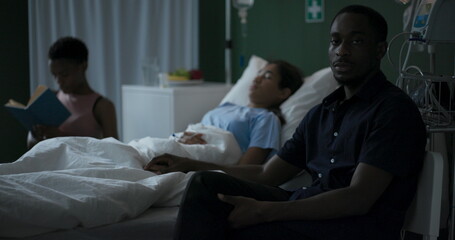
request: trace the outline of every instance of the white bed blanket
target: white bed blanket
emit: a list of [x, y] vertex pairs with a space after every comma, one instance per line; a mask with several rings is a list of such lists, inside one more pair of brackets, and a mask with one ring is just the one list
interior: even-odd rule
[[63, 229], [70, 229], [78, 227], [92, 227], [104, 225], [136, 217], [151, 206], [178, 206], [182, 193], [191, 174], [175, 173], [159, 175], [143, 170], [143, 166], [153, 157], [167, 152], [196, 159], [219, 162], [240, 158], [240, 153], [233, 137], [221, 130], [197, 126], [201, 130], [205, 131], [209, 145], [183, 145], [171, 139], [145, 138], [126, 144], [111, 138], [102, 140], [84, 137], [67, 137], [51, 139], [41, 142], [15, 162], [0, 165], [0, 237], [23, 237]]

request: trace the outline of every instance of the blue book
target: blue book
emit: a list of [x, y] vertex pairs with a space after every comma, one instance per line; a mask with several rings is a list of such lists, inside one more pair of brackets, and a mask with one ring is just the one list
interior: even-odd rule
[[28, 104], [24, 105], [14, 100], [10, 99], [8, 103], [5, 104], [5, 106], [11, 113], [14, 116], [18, 119], [21, 124], [29, 130], [31, 130], [34, 125], [38, 125], [53, 126], [57, 127], [63, 123], [71, 114], [68, 110], [58, 99], [55, 92], [51, 91], [47, 86], [39, 85], [28, 102]]

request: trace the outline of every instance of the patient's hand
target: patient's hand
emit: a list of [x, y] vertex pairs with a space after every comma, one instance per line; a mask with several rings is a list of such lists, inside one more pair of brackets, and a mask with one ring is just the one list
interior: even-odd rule
[[199, 133], [191, 132], [184, 132], [182, 136], [178, 139], [178, 142], [185, 144], [207, 144], [207, 142], [202, 138], [203, 134]]
[[193, 160], [186, 158], [181, 157], [166, 153], [166, 154], [154, 158], [144, 167], [144, 171], [145, 170], [153, 172], [157, 174], [162, 174], [170, 172], [175, 172], [179, 171], [182, 172], [186, 172], [190, 171], [191, 163]]

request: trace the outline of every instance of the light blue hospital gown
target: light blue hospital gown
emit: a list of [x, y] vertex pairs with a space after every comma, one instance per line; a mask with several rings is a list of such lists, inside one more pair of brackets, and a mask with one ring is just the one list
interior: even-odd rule
[[271, 156], [279, 149], [280, 143], [280, 137], [281, 125], [279, 119], [274, 113], [262, 108], [252, 108], [245, 106], [241, 106], [230, 103], [224, 103], [205, 114], [201, 122], [202, 124], [214, 126], [228, 131], [232, 133], [236, 139], [243, 153], [250, 147], [257, 147], [267, 149], [272, 149]]

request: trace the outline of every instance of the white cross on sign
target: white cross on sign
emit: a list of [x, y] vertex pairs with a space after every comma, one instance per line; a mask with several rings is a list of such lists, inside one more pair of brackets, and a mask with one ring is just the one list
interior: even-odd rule
[[306, 0], [306, 22], [310, 23], [319, 22], [323, 22], [324, 20], [324, 0]]

